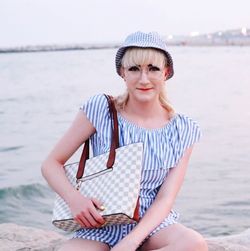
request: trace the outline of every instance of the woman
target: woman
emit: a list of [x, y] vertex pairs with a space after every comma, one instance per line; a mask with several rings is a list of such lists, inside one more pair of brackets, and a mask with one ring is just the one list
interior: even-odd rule
[[137, 32], [128, 36], [124, 43], [118, 50], [116, 57], [116, 71], [124, 79], [127, 89], [126, 93], [116, 98], [115, 103], [118, 111], [120, 146], [136, 142], [144, 142], [144, 158], [140, 194], [140, 220], [138, 224], [117, 225], [100, 227], [105, 222], [97, 210], [101, 209], [103, 205], [97, 198], [85, 198], [69, 184], [62, 168], [65, 163], [80, 146], [91, 136], [93, 150], [96, 155], [108, 151], [110, 146], [110, 137], [105, 129], [110, 127], [108, 116], [108, 105], [106, 99], [103, 95], [97, 95], [89, 99], [81, 108], [70, 128], [58, 143], [43, 163], [42, 172], [49, 184], [69, 205], [75, 220], [84, 227], [75, 233], [73, 239], [69, 240], [60, 250], [83, 250], [92, 251], [105, 250], [120, 251], [148, 250], [204, 251], [208, 250], [206, 243], [201, 235], [177, 222], [179, 216], [172, 208], [178, 192], [181, 188], [194, 143], [199, 140], [200, 132], [198, 125], [191, 119], [183, 115], [176, 114], [166, 99], [164, 92], [165, 81], [173, 76], [174, 72], [172, 59], [166, 48], [166, 44], [157, 33], [147, 33]]

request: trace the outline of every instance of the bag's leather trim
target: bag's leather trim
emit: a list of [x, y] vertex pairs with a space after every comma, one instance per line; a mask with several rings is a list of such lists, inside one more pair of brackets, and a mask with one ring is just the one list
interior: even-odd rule
[[[105, 219], [105, 217], [110, 217], [118, 215], [122, 215], [125, 216], [130, 220], [134, 220], [135, 222], [139, 222], [133, 218], [132, 218], [126, 214], [124, 213], [114, 213], [112, 214], [105, 214], [101, 216]], [[75, 221], [73, 218], [69, 218], [67, 219], [57, 220], [53, 220], [52, 222], [53, 224], [59, 222], [57, 223], [61, 222], [65, 222], [70, 220]]]
[[138, 222], [140, 217], [139, 214], [140, 203], [139, 202], [139, 195], [137, 201], [137, 202], [134, 212], [133, 219]]
[[[119, 146], [119, 139], [118, 124], [117, 111], [114, 104], [113, 97], [105, 94], [104, 95], [106, 98], [108, 103], [110, 116], [112, 123], [112, 134], [111, 145], [110, 150], [109, 157], [106, 164], [107, 168], [112, 168], [114, 164], [116, 151], [115, 151]], [[84, 146], [80, 160], [76, 177], [77, 180], [82, 178], [83, 177], [86, 161], [89, 157], [89, 140], [88, 138], [85, 142]]]

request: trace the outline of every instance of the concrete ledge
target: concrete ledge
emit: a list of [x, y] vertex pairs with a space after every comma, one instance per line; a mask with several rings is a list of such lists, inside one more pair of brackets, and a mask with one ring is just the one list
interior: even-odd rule
[[[10, 223], [0, 224], [0, 250], [3, 251], [56, 251], [62, 244], [67, 238], [55, 232], [51, 231], [22, 226]], [[209, 251], [250, 251], [250, 229], [236, 235], [216, 237], [207, 239], [209, 247]]]

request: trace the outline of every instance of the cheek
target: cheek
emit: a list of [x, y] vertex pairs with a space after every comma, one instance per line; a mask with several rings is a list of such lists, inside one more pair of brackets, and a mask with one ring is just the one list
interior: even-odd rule
[[165, 85], [165, 82], [163, 77], [162, 79], [154, 80], [152, 82], [154, 85], [163, 86]]
[[163, 80], [162, 82], [158, 83], [160, 82], [156, 83], [155, 84], [156, 89], [160, 92], [164, 90], [165, 88], [165, 83]]
[[137, 82], [135, 80], [128, 77], [124, 78], [124, 79], [127, 87], [131, 87], [135, 85], [136, 85]]

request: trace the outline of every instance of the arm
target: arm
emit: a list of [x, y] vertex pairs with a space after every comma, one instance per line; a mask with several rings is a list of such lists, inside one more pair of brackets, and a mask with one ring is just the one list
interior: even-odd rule
[[174, 203], [176, 197], [183, 183], [184, 178], [192, 150], [192, 146], [185, 151], [183, 156], [176, 167], [171, 169], [167, 177], [163, 183], [156, 197], [154, 202], [134, 229], [116, 246], [111, 250], [117, 251], [122, 250], [130, 244], [134, 251], [146, 237], [165, 219], [170, 212]]
[[69, 182], [66, 177], [64, 171], [63, 166], [65, 163], [82, 144], [94, 133], [95, 133], [95, 129], [88, 119], [83, 111], [79, 111], [75, 119], [72, 124], [63, 137], [62, 137], [48, 156], [44, 161], [42, 165], [42, 173], [44, 177], [47, 181], [51, 188], [57, 193], [66, 201], [70, 208], [75, 219], [83, 226], [94, 226], [98, 225], [97, 220], [100, 225], [104, 223], [103, 219], [97, 211], [95, 207], [100, 207], [101, 205], [97, 200], [93, 199], [86, 198], [79, 193]]

